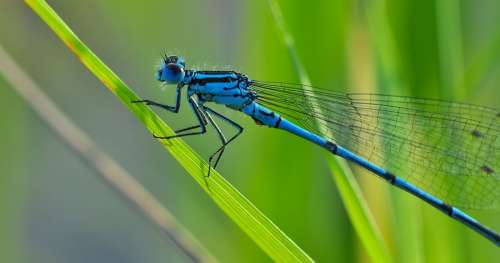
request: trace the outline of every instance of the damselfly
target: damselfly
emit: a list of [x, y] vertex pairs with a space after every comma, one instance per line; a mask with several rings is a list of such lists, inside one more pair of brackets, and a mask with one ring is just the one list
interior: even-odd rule
[[[153, 136], [164, 139], [203, 134], [209, 124], [216, 130], [222, 144], [208, 159], [211, 167], [216, 168], [226, 147], [242, 133], [244, 127], [208, 107], [207, 103], [221, 104], [250, 116], [258, 124], [285, 130], [320, 146], [332, 153], [357, 164], [399, 188], [423, 200], [453, 218], [454, 218], [500, 246], [500, 235], [457, 208], [489, 208], [497, 206], [499, 201], [498, 187], [500, 180], [500, 111], [491, 108], [456, 102], [374, 94], [341, 93], [294, 84], [254, 81], [243, 74], [232, 71], [204, 71], [186, 70], [184, 58], [176, 56], [164, 56], [156, 77], [158, 81], [177, 85], [175, 106], [166, 105], [150, 100], [133, 101], [155, 106], [177, 113], [180, 107], [182, 87], [187, 86], [187, 100], [197, 120], [197, 125], [174, 131], [176, 135], [165, 137]], [[233, 126], [238, 131], [228, 139], [216, 123], [214, 117]]]

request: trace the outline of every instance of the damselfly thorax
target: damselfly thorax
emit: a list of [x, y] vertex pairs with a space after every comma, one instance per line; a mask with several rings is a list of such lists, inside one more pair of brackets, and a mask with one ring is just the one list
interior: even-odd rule
[[201, 105], [207, 102], [213, 102], [219, 104], [221, 104], [233, 109], [240, 110], [253, 102], [256, 98], [256, 93], [248, 88], [252, 85], [252, 82], [246, 75], [232, 71], [190, 71], [186, 74], [190, 76], [188, 83], [186, 83], [188, 87], [188, 96], [197, 95], [198, 101]]

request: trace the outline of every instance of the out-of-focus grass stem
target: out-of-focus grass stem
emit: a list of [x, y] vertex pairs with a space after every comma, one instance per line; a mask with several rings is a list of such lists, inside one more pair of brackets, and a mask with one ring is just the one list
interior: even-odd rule
[[[373, 262], [387, 262], [391, 261], [388, 251], [378, 228], [367, 206], [366, 202], [350, 168], [345, 160], [327, 153], [326, 157], [331, 170], [332, 176], [336, 184], [349, 216], [358, 236], [363, 244]], [[285, 44], [294, 67], [304, 88], [313, 91], [310, 87], [311, 83], [304, 67], [296, 51], [293, 37], [289, 32], [277, 1], [273, 0], [269, 0], [269, 4], [273, 15], [276, 26]], [[315, 101], [309, 101], [314, 106], [317, 102]], [[327, 134], [332, 131], [322, 131]]]
[[[467, 99], [467, 93], [465, 83], [463, 44], [461, 22], [461, 13], [460, 1], [450, 0], [436, 0], [436, 19], [438, 56], [439, 58], [439, 74], [440, 82], [439, 88], [441, 96], [447, 99], [463, 101]], [[454, 251], [466, 249], [465, 242], [452, 237], [457, 235], [457, 233], [465, 229], [456, 224], [448, 224], [445, 218], [442, 220], [437, 220], [435, 226], [439, 228], [443, 233], [448, 233], [450, 234], [440, 236], [440, 242], [431, 247], [437, 249], [446, 253], [430, 253], [434, 256], [429, 260], [437, 260], [443, 262], [466, 262], [464, 258], [458, 257]], [[450, 177], [450, 181], [444, 181], [449, 184], [453, 183]]]
[[463, 84], [464, 82], [464, 63], [462, 35], [460, 16], [460, 1], [452, 0], [437, 0], [436, 3], [437, 35], [439, 52], [440, 76], [441, 80], [441, 90], [446, 91], [450, 91], [450, 94], [443, 94], [445, 95], [455, 97], [454, 99], [463, 99], [466, 95]]
[[[367, 4], [366, 9], [367, 23], [373, 39], [377, 69], [377, 73], [378, 93], [399, 94], [408, 92], [408, 85], [402, 81], [403, 68], [401, 59], [394, 34], [389, 22], [389, 15], [387, 11], [387, 0], [377, 0]], [[420, 206], [419, 201], [398, 189], [393, 189], [395, 226], [393, 231], [396, 237], [396, 248], [399, 262], [422, 262], [424, 258], [422, 236]]]

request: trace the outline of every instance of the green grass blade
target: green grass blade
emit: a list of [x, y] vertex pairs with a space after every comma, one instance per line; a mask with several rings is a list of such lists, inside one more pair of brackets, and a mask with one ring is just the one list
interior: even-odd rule
[[[275, 261], [284, 262], [310, 262], [313, 260], [247, 199], [230, 184], [216, 171], [212, 172], [210, 178], [204, 179], [208, 169], [208, 164], [181, 139], [159, 140], [164, 146], [184, 168], [207, 193], [217, 205]], [[88, 48], [71, 30], [45, 1], [38, 0], [26, 0], [26, 2], [73, 52], [80, 60], [147, 128], [151, 133], [165, 135], [174, 135], [173, 130], [148, 107], [138, 104], [132, 104], [131, 101], [140, 99], [137, 95]]]
[[[463, 46], [461, 23], [461, 2], [452, 0], [436, 0], [436, 17], [437, 39], [440, 84], [439, 89], [446, 99], [457, 99], [463, 102], [466, 98], [465, 81]], [[460, 232], [467, 231], [462, 225], [451, 223], [447, 217], [442, 217], [438, 220], [433, 221], [435, 227], [439, 227], [440, 232], [446, 234], [440, 235], [439, 244], [436, 244], [429, 250], [435, 253], [430, 253], [429, 260], [444, 262], [467, 262], [460, 253], [454, 253], [454, 251], [462, 251], [468, 248], [465, 239], [458, 239], [453, 236], [458, 236]], [[452, 178], [448, 178], [444, 183], [453, 184]], [[431, 250], [436, 250], [441, 253], [436, 253]]]
[[437, 35], [438, 39], [439, 55], [440, 73], [442, 90], [444, 91], [449, 90], [454, 92], [446, 95], [455, 96], [460, 99], [464, 99], [466, 93], [463, 86], [464, 80], [464, 59], [463, 52], [462, 35], [460, 19], [460, 2], [453, 0], [438, 0], [436, 3]]
[[[326, 156], [332, 173], [332, 176], [337, 186], [351, 221], [359, 237], [373, 262], [390, 262], [391, 260], [386, 246], [383, 240], [379, 230], [368, 208], [365, 200], [351, 170], [345, 160], [328, 153]], [[276, 25], [287, 48], [293, 64], [302, 84], [307, 85], [311, 85], [308, 75], [299, 58], [295, 50], [294, 41], [292, 36], [288, 31], [278, 3], [274, 0], [268, 0], [274, 17]], [[309, 101], [313, 105], [317, 102]]]

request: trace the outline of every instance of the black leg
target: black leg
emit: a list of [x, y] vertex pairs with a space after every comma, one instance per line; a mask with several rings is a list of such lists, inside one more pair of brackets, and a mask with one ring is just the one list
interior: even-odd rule
[[176, 134], [182, 132], [194, 129], [201, 127], [201, 125], [197, 124], [199, 125], [196, 125], [185, 128], [173, 131], [176, 133]]
[[207, 120], [206, 122], [205, 116], [203, 116], [199, 107], [195, 100], [193, 98], [189, 98], [189, 102], [193, 111], [199, 122], [199, 125], [186, 128], [179, 130], [179, 132], [190, 130], [199, 127], [201, 130], [198, 132], [194, 132], [178, 134], [171, 136], [163, 136], [165, 137], [153, 135], [155, 137], [153, 138], [164, 139], [169, 139], [188, 136], [197, 135], [203, 134], [206, 133], [206, 126]]
[[[220, 141], [221, 139], [222, 145], [226, 145], [227, 141], [223, 133], [220, 128], [215, 122], [209, 113], [209, 112], [204, 109], [206, 109], [207, 108], [203, 106], [204, 111], [205, 110], [205, 113], [210, 123], [214, 128], [218, 134]], [[222, 151], [219, 151], [209, 156], [208, 160], [209, 164], [209, 168], [207, 176], [208, 178], [210, 175], [212, 165], [212, 161], [215, 155], [217, 155], [216, 161], [214, 167], [216, 166], [223, 153], [223, 149]], [[217, 154], [218, 152], [218, 156]]]
[[153, 101], [146, 99], [144, 100], [140, 100], [132, 101], [132, 103], [145, 103], [147, 105], [156, 106], [172, 112], [175, 112], [175, 108], [176, 107], [163, 104]]
[[[203, 108], [202, 108], [209, 117], [209, 120], [216, 130], [217, 131], [222, 142], [222, 146], [209, 157], [209, 165], [211, 166], [212, 160], [216, 155], [215, 164], [214, 162], [213, 168], [215, 169], [219, 162], [224, 151], [226, 146], [230, 143], [243, 132], [243, 127], [219, 113], [218, 113], [211, 109], [207, 107], [203, 106]], [[230, 124], [234, 127], [238, 129], [238, 132], [234, 135], [228, 140], [227, 141], [219, 127], [217, 126], [209, 114], [210, 113], [211, 113]], [[209, 171], [207, 177], [210, 176], [210, 168], [209, 166]]]
[[181, 92], [182, 85], [179, 84], [177, 87], [176, 94], [176, 104], [175, 106], [171, 106], [159, 103], [149, 100], [142, 100], [132, 101], [132, 103], [146, 103], [146, 105], [156, 106], [175, 113], [178, 113], [180, 108]]
[[[194, 129], [201, 127], [201, 125], [199, 124], [197, 125], [191, 126], [186, 128], [180, 129], [174, 131], [176, 134], [182, 132]], [[205, 125], [205, 126], [209, 124], [208, 123], [205, 117], [204, 118], [204, 113], [201, 111], [199, 106], [198, 105], [196, 109], [201, 116], [202, 116], [202, 120]]]

